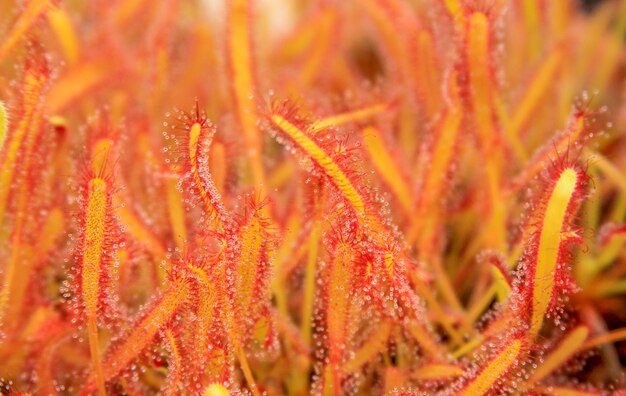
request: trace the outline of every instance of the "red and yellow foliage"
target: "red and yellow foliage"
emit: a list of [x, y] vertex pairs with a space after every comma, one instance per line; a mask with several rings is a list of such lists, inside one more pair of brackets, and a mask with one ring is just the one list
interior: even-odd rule
[[594, 7], [567, 0], [110, 0], [4, 0], [0, 4], [0, 393], [15, 395], [309, 395], [499, 395], [621, 395], [626, 389], [626, 0], [607, 0]]

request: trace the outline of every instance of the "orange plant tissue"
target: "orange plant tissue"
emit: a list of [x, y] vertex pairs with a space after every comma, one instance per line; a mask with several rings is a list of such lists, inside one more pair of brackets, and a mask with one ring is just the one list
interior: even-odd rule
[[0, 5], [0, 395], [196, 395], [200, 396], [485, 395], [626, 396], [626, 0], [1, 0]]

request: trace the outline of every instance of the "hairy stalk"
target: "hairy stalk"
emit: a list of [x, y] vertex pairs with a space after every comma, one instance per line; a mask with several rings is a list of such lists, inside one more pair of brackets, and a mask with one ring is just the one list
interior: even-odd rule
[[197, 296], [198, 300], [196, 311], [197, 318], [196, 329], [196, 347], [200, 360], [199, 364], [204, 364], [203, 358], [207, 353], [210, 327], [214, 319], [215, 309], [217, 305], [217, 297], [215, 294], [214, 286], [204, 270], [189, 264], [188, 268], [195, 273], [199, 281], [200, 285], [199, 291]]
[[566, 218], [568, 208], [581, 177], [574, 168], [565, 168], [560, 174], [552, 190], [546, 207], [538, 245], [536, 269], [533, 277], [532, 312], [530, 334], [537, 334], [542, 326], [553, 292], [555, 273], [562, 249], [563, 238], [562, 233], [567, 225]]
[[199, 123], [194, 123], [191, 128], [189, 134], [189, 144], [188, 153], [190, 161], [192, 175], [196, 188], [199, 192], [205, 208], [211, 218], [215, 223], [219, 230], [222, 229], [227, 218], [226, 210], [218, 198], [218, 193], [211, 178], [208, 167], [208, 154], [211, 143], [212, 134], [207, 128], [203, 128]]
[[519, 356], [522, 350], [522, 340], [518, 339], [514, 339], [508, 343], [505, 348], [501, 351], [481, 370], [479, 374], [468, 383], [458, 394], [466, 396], [484, 395], [495, 386], [497, 386], [497, 382], [514, 366], [519, 359]]
[[250, 221], [244, 228], [241, 234], [241, 254], [237, 268], [238, 277], [237, 280], [238, 283], [237, 287], [240, 292], [239, 302], [242, 312], [251, 312], [254, 292], [257, 279], [260, 274], [260, 269], [263, 251], [262, 251], [264, 243], [263, 237], [264, 231], [263, 226], [257, 217], [253, 216]]
[[357, 213], [361, 215], [365, 215], [365, 208], [364, 199], [346, 175], [346, 174], [332, 158], [313, 140], [303, 131], [282, 116], [277, 114], [272, 114], [271, 119], [275, 126], [294, 141], [298, 146], [302, 150], [315, 161], [317, 165], [321, 167], [332, 182], [341, 192]]
[[48, 80], [48, 76], [35, 67], [24, 70], [25, 72], [22, 83], [22, 94], [21, 111], [19, 121], [14, 132], [9, 135], [6, 144], [4, 154], [1, 158], [0, 171], [0, 225], [3, 224], [5, 213], [12, 184], [14, 180], [16, 168], [18, 164], [20, 154], [24, 147], [29, 146], [30, 150], [27, 152], [27, 156], [32, 155], [32, 149], [36, 140], [35, 136], [38, 132], [40, 125], [41, 116], [40, 111], [40, 102], [42, 93], [45, 85]]
[[334, 256], [330, 265], [330, 272], [328, 276], [328, 304], [326, 320], [330, 350], [329, 355], [330, 364], [332, 368], [333, 386], [335, 396], [341, 395], [341, 383], [342, 373], [341, 366], [343, 353], [347, 340], [348, 308], [350, 303], [351, 277], [350, 270], [352, 266], [352, 247], [343, 243], [339, 243], [336, 247], [333, 253]]
[[168, 384], [166, 395], [169, 396], [179, 395], [181, 383], [181, 371], [183, 367], [183, 363], [179, 348], [179, 347], [171, 329], [167, 329], [165, 333], [167, 339], [168, 347], [170, 354], [170, 360], [168, 370], [169, 371]]
[[[179, 308], [187, 301], [189, 292], [189, 287], [186, 281], [182, 280], [174, 280], [163, 294], [157, 298], [152, 306], [121, 340], [119, 344], [111, 349], [109, 355], [105, 360], [103, 366], [103, 377], [105, 381], [109, 380], [127, 367], [145, 348], [151, 344], [152, 340], [159, 330], [163, 328], [173, 317]], [[90, 382], [82, 388], [81, 394], [86, 395], [92, 392], [96, 386], [95, 382]]]
[[98, 391], [101, 396], [106, 395], [102, 367], [100, 358], [97, 319], [98, 303], [100, 291], [100, 278], [103, 262], [103, 250], [105, 243], [108, 201], [107, 182], [100, 178], [92, 178], [88, 184], [87, 206], [84, 232], [84, 241], [82, 271], [82, 297], [85, 308], [88, 324], [88, 335], [92, 362], [95, 372], [95, 379], [98, 387]]

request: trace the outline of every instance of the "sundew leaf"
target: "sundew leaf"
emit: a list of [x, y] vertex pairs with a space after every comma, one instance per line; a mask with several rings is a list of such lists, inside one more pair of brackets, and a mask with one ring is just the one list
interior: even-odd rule
[[383, 395], [618, 394], [624, 359], [623, 297], [626, 293], [624, 227], [626, 211], [626, 125], [624, 40], [626, 0], [613, 0], [588, 8], [571, 1], [351, 0], [337, 1], [285, 0], [114, 1], [0, 0], [0, 391], [7, 394], [97, 395]]

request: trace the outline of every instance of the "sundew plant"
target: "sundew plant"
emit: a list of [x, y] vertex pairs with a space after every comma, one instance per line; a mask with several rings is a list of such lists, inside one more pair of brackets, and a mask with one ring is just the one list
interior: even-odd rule
[[316, 0], [0, 0], [0, 393], [10, 395], [295, 395], [626, 395], [626, 0]]

